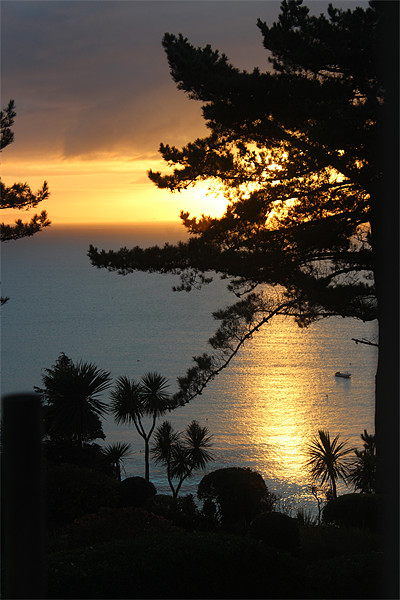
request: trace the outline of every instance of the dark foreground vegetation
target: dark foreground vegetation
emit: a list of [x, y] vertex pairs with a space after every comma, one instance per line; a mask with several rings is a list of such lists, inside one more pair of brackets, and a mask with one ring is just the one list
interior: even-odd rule
[[[41, 397], [35, 396], [38, 422], [44, 421], [35, 443], [43, 459], [46, 514], [45, 529], [47, 592], [41, 595], [17, 595], [6, 588], [20, 585], [20, 572], [16, 573], [13, 565], [35, 560], [30, 552], [22, 559], [14, 547], [19, 534], [26, 541], [27, 530], [37, 517], [38, 510], [32, 511], [32, 492], [23, 514], [15, 510], [23, 489], [39, 488], [36, 478], [29, 481], [27, 453], [32, 454], [33, 445], [26, 441], [26, 452], [20, 452], [21, 471], [9, 468], [9, 459], [22, 449], [16, 446], [9, 410], [13, 406], [16, 426], [20, 426], [18, 407], [10, 397], [4, 417], [4, 464], [7, 469], [2, 496], [7, 497], [3, 525], [14, 519], [6, 528], [6, 581], [3, 597], [10, 598], [327, 598], [389, 598], [381, 588], [384, 543], [379, 533], [379, 519], [383, 512], [381, 495], [375, 493], [376, 460], [374, 435], [363, 432], [364, 450], [353, 450], [342, 441], [321, 429], [309, 445], [309, 466], [314, 484], [312, 492], [318, 503], [318, 519], [301, 512], [295, 518], [277, 511], [277, 497], [269, 491], [262, 476], [249, 468], [233, 467], [212, 470], [201, 479], [197, 489], [197, 503], [192, 495], [178, 495], [182, 484], [197, 469], [203, 469], [212, 459], [212, 435], [194, 420], [183, 432], [174, 432], [168, 421], [155, 429], [157, 419], [168, 401], [165, 379], [155, 373], [144, 376], [140, 389], [129, 381], [129, 390], [116, 390], [112, 397], [121, 404], [121, 415], [136, 421], [145, 443], [145, 477], [122, 477], [123, 463], [129, 452], [129, 444], [120, 443], [101, 446], [93, 440], [105, 439], [101, 418], [107, 409], [97, 394], [111, 385], [109, 374], [88, 363], [74, 363], [62, 353], [53, 368], [45, 370]], [[149, 455], [165, 467], [172, 495], [159, 495], [150, 478]], [[352, 481], [357, 493], [337, 496], [335, 481], [340, 479]], [[145, 406], [153, 424], [148, 433], [139, 424]], [[10, 548], [18, 560], [10, 558]]]
[[[105, 252], [91, 246], [88, 254], [93, 265], [123, 274], [139, 271], [181, 274], [181, 291], [207, 283], [210, 270], [229, 280], [229, 290], [241, 299], [213, 316], [222, 323], [210, 342], [214, 352], [196, 357], [170, 403], [164, 377], [149, 372], [138, 382], [120, 376], [112, 393], [111, 411], [118, 422], [133, 424], [144, 443], [145, 477], [121, 481], [121, 461], [129, 450], [127, 443], [102, 449], [86, 443], [104, 438], [101, 420], [108, 407], [97, 395], [111, 386], [110, 374], [89, 363], [74, 363], [63, 353], [44, 376], [42, 390], [47, 466], [47, 596], [56, 598], [399, 598], [385, 593], [383, 564], [392, 557], [387, 542], [392, 542], [394, 563], [398, 554], [398, 494], [396, 469], [398, 428], [398, 342], [395, 330], [398, 297], [392, 288], [395, 256], [398, 187], [398, 96], [390, 58], [397, 62], [394, 24], [398, 22], [398, 3], [370, 1], [368, 8], [343, 11], [329, 7], [328, 16], [312, 17], [299, 0], [283, 2], [279, 22], [270, 26], [258, 20], [265, 47], [271, 52], [273, 72], [240, 72], [209, 47], [195, 49], [182, 35], [165, 34], [163, 41], [174, 82], [193, 99], [200, 101], [210, 134], [180, 149], [163, 143], [159, 151], [173, 173], [148, 172], [157, 187], [179, 192], [197, 181], [215, 180], [229, 193], [230, 203], [222, 218], [180, 216], [190, 235], [189, 242], [171, 246]], [[167, 421], [155, 430], [158, 417], [192, 400], [226, 366], [246, 340], [277, 313], [292, 316], [303, 326], [332, 315], [379, 321], [379, 357], [376, 384], [376, 442], [365, 432], [363, 450], [356, 452], [357, 462], [349, 473], [343, 460], [353, 451], [323, 429], [311, 443], [309, 467], [314, 480], [330, 485], [330, 497], [317, 524], [304, 515], [296, 519], [275, 511], [274, 499], [258, 474], [245, 469], [225, 469], [209, 473], [198, 486], [199, 509], [191, 496], [177, 496], [183, 482], [211, 459], [208, 429], [193, 421], [183, 433], [174, 432]], [[34, 197], [26, 186], [6, 190], [6, 208], [34, 206], [48, 195], [47, 185]], [[173, 496], [158, 496], [150, 480], [150, 452], [165, 468]], [[2, 230], [2, 240], [18, 239], [49, 225], [45, 212], [32, 223]], [[1, 114], [4, 148], [12, 141], [13, 102]], [[349, 477], [360, 492], [337, 497], [336, 480]], [[26, 502], [17, 517], [21, 522], [33, 504], [19, 472], [21, 500]], [[282, 294], [266, 295], [263, 285], [282, 286]], [[17, 536], [8, 536], [9, 548], [21, 543]], [[6, 430], [8, 447], [17, 451], [10, 432]], [[150, 418], [150, 429], [144, 429], [142, 418]], [[386, 528], [383, 541], [380, 532], [384, 515]], [[370, 492], [386, 490], [385, 498]]]
[[[379, 598], [379, 576], [381, 556], [375, 549], [373, 541], [361, 531], [339, 531], [324, 528], [317, 530], [303, 529], [300, 533], [305, 545], [300, 554], [294, 557], [287, 552], [276, 550], [249, 537], [223, 533], [193, 532], [171, 527], [168, 531], [168, 522], [157, 521], [146, 513], [141, 513], [135, 508], [127, 524], [105, 540], [91, 545], [81, 540], [81, 544], [62, 551], [54, 551], [49, 557], [49, 597], [54, 598], [364, 598]], [[128, 539], [121, 530], [127, 527], [131, 535]], [[66, 535], [63, 543], [69, 542]]]
[[[327, 522], [317, 525], [273, 511], [267, 497], [257, 503], [251, 489], [242, 488], [240, 502], [234, 497], [222, 501], [226, 510], [221, 512], [221, 498], [205, 500], [202, 509], [197, 507], [192, 496], [177, 498], [156, 494], [154, 486], [140, 477], [129, 478], [121, 482], [80, 467], [62, 465], [53, 468], [49, 478], [48, 491], [50, 503], [48, 518], [48, 598], [362, 598], [380, 598], [380, 571], [384, 558], [376, 529], [377, 495], [350, 494], [328, 503]], [[89, 513], [86, 489], [80, 496], [76, 492], [84, 480], [91, 488]]]

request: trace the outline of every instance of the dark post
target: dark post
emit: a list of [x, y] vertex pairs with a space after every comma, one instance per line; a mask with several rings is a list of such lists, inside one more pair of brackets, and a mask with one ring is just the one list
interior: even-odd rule
[[381, 43], [379, 59], [385, 98], [381, 113], [381, 136], [378, 149], [379, 165], [383, 175], [379, 190], [380, 195], [376, 202], [376, 216], [377, 242], [374, 247], [376, 264], [375, 273], [375, 283], [377, 291], [379, 315], [379, 355], [376, 382], [376, 408], [375, 421], [378, 487], [383, 499], [383, 510], [381, 516], [381, 525], [383, 529], [385, 557], [380, 594], [382, 598], [399, 598], [399, 450], [399, 253], [399, 69], [399, 2], [383, 1], [376, 3], [381, 23], [380, 37]]
[[2, 501], [2, 561], [4, 573], [3, 584], [3, 597], [11, 599], [45, 599], [45, 557], [44, 546], [45, 524], [44, 505], [45, 501], [44, 484], [44, 473], [42, 451], [42, 426], [40, 397], [35, 394], [16, 394], [2, 397], [2, 483], [1, 487]]

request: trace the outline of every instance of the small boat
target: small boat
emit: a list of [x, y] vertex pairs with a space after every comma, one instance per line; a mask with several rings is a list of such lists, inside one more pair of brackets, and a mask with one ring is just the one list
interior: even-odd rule
[[349, 379], [351, 377], [351, 373], [347, 372], [342, 372], [338, 371], [335, 373], [335, 377], [339, 377]]

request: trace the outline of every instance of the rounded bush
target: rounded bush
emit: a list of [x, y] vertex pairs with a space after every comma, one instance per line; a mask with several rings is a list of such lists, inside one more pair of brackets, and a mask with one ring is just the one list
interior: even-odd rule
[[120, 491], [121, 505], [125, 507], [138, 507], [142, 506], [144, 502], [156, 494], [157, 492], [154, 484], [141, 477], [129, 477], [120, 482]]
[[352, 493], [353, 494], [346, 494], [332, 500], [324, 507], [322, 516], [324, 523], [347, 527], [366, 528], [376, 531], [378, 525], [378, 521], [381, 502], [380, 496], [376, 494], [372, 494]]
[[269, 491], [261, 475], [249, 468], [232, 467], [215, 470], [204, 477], [199, 483], [197, 495], [203, 501], [212, 501], [216, 503], [217, 513], [222, 524], [229, 525], [242, 521], [248, 522], [263, 510], [273, 510], [274, 496]]
[[297, 553], [300, 543], [299, 529], [297, 520], [279, 512], [267, 512], [259, 515], [250, 523], [250, 530], [253, 536], [270, 546], [279, 549], [287, 551], [293, 554]]

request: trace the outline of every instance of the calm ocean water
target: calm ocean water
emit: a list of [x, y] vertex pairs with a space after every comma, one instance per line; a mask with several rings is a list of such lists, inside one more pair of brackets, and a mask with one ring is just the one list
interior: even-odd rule
[[[2, 394], [31, 390], [41, 383], [42, 369], [53, 365], [59, 354], [64, 352], [75, 361], [83, 359], [111, 372], [112, 376], [126, 375], [137, 378], [150, 371], [158, 371], [170, 380], [172, 393], [176, 388], [176, 378], [186, 372], [193, 356], [209, 350], [206, 342], [217, 326], [210, 313], [232, 302], [223, 282], [218, 280], [200, 291], [175, 293], [170, 289], [178, 280], [172, 276], [137, 273], [125, 277], [92, 267], [86, 255], [89, 244], [107, 249], [176, 241], [185, 237], [180, 224], [155, 224], [149, 226], [54, 226], [34, 237], [2, 245], [2, 294], [12, 298], [2, 309]], [[213, 434], [215, 460], [207, 471], [227, 466], [248, 466], [262, 474], [270, 490], [282, 497], [287, 508], [301, 506], [313, 510], [315, 504], [308, 490], [309, 478], [304, 466], [306, 444], [321, 427], [348, 439], [352, 445], [361, 446], [360, 434], [363, 430], [374, 431], [374, 382], [377, 360], [376, 347], [353, 343], [352, 338], [377, 338], [377, 324], [337, 318], [321, 321], [301, 331], [291, 319], [277, 318], [249, 342], [227, 369], [222, 372], [196, 400], [166, 416], [179, 431], [195, 418]], [[133, 428], [117, 426], [110, 416], [105, 422], [106, 443], [125, 440], [132, 443], [133, 455], [125, 464], [127, 475], [144, 475], [142, 443]], [[151, 478], [160, 493], [170, 492], [162, 469], [151, 465]], [[199, 473], [183, 485], [182, 493], [196, 493], [197, 485], [204, 473]], [[353, 374], [350, 380], [334, 378], [336, 370], [349, 370]]]

